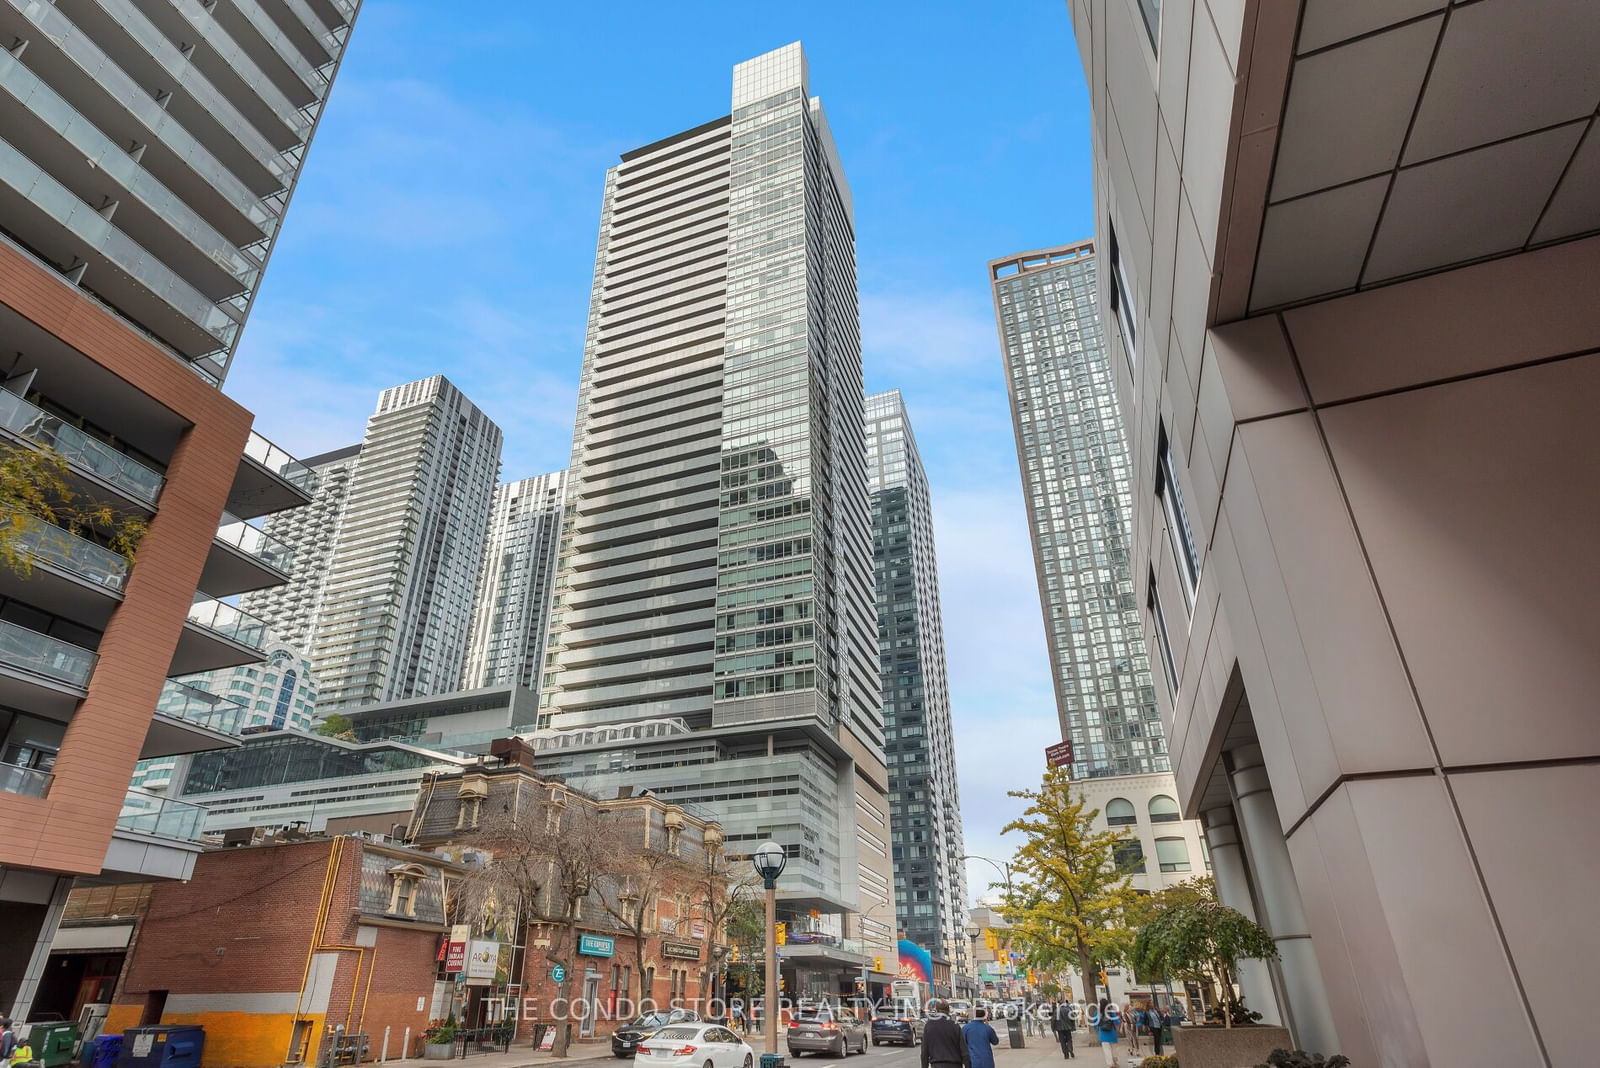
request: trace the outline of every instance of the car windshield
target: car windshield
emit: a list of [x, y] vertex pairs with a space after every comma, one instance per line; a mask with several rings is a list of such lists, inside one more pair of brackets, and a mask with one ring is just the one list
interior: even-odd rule
[[681, 1040], [697, 1037], [701, 1029], [697, 1027], [685, 1026], [669, 1026], [657, 1031], [653, 1037], [658, 1040]]

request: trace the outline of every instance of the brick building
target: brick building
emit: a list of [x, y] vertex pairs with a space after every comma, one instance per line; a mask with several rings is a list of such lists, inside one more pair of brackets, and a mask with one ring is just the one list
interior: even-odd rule
[[373, 1056], [379, 1055], [388, 1028], [390, 1056], [399, 1056], [408, 1031], [413, 1048], [439, 1005], [438, 962], [445, 926], [445, 879], [460, 870], [434, 855], [355, 836], [270, 841], [204, 853], [197, 858], [191, 882], [155, 884], [128, 953], [128, 961], [105, 1028], [111, 1034], [142, 1023], [197, 1024], [206, 1027], [205, 1064], [238, 1068], [314, 1061], [331, 1028], [368, 1036]]
[[[575, 1038], [602, 1037], [636, 1013], [640, 1000], [705, 1009], [707, 1000], [719, 992], [718, 979], [728, 949], [720, 940], [730, 886], [720, 825], [683, 807], [625, 787], [615, 798], [601, 799], [534, 773], [532, 751], [514, 739], [495, 743], [499, 758], [462, 771], [431, 775], [424, 780], [409, 828], [410, 841], [471, 865], [493, 850], [486, 837], [494, 821], [515, 813], [518, 825], [543, 829], [568, 811], [585, 810], [620, 848], [579, 908], [575, 952], [567, 943], [565, 930], [537, 920], [552, 913], [552, 903], [544, 897], [494, 921], [475, 920], [471, 936], [494, 943], [502, 959], [494, 981], [458, 988], [455, 1015], [468, 1027], [494, 1024], [503, 1004], [532, 1005], [546, 1021], [561, 998], [570, 1000], [576, 1021]], [[552, 968], [559, 960], [568, 971], [564, 984], [551, 980]], [[524, 1013], [519, 1033], [531, 1033], [532, 1017]]]

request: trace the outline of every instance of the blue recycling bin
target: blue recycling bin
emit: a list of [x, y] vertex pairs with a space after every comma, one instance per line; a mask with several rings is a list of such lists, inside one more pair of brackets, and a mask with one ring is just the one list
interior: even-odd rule
[[95, 1037], [89, 1047], [84, 1062], [88, 1068], [115, 1068], [119, 1059], [122, 1043], [122, 1034], [102, 1034]]
[[204, 1028], [195, 1026], [158, 1026], [131, 1027], [122, 1034], [121, 1048], [116, 1064], [117, 1068], [199, 1068], [204, 1042]]

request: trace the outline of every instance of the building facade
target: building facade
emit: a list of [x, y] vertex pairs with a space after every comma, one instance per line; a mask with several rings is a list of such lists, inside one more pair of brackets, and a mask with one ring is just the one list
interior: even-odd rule
[[566, 471], [558, 471], [497, 486], [477, 589], [475, 613], [460, 686], [463, 690], [509, 684], [537, 691], [540, 683], [566, 495]]
[[1062, 738], [1073, 742], [1073, 779], [1167, 771], [1169, 763], [1129, 565], [1130, 469], [1096, 299], [1097, 275], [1092, 244], [1082, 243], [990, 262], [990, 274], [1040, 592]]
[[323, 713], [454, 690], [462, 672], [482, 555], [499, 467], [502, 431], [442, 375], [383, 390], [357, 456], [309, 645]]
[[[704, 762], [686, 782], [674, 761], [637, 767], [632, 781], [712, 808], [724, 821], [730, 850], [748, 849], [770, 836], [791, 850], [785, 906], [828, 916], [834, 938], [855, 942], [855, 951], [834, 961], [842, 977], [862, 961], [856, 910], [880, 906], [863, 929], [885, 958], [892, 944], [888, 817], [877, 660], [873, 650], [873, 584], [851, 208], [848, 189], [819, 100], [808, 95], [803, 54], [797, 43], [735, 66], [732, 114], [628, 153], [607, 173], [540, 723], [594, 743], [615, 727], [620, 762], [642, 731], [683, 729]], [[778, 783], [766, 759], [782, 754], [799, 763]], [[596, 776], [616, 771], [609, 759], [594, 765]]]
[[[210, 5], [0, 4], [0, 131], [0, 448], [23, 464], [57, 471], [41, 507], [9, 530], [8, 564], [0, 568], [0, 950], [0, 1014], [26, 1019], [72, 881], [187, 878], [198, 854], [198, 809], [127, 787], [136, 761], [237, 744], [209, 694], [157, 708], [177, 677], [263, 659], [264, 627], [223, 598], [287, 581], [288, 554], [249, 520], [307, 502], [311, 473], [251, 430], [251, 415], [219, 392], [357, 10], [356, 3], [313, 0], [294, 6], [222, 0]], [[69, 512], [98, 513], [104, 505], [117, 519], [67, 529]]]
[[1572, 933], [1598, 872], [1589, 810], [1600, 789], [1600, 670], [1592, 548], [1599, 446], [1588, 429], [1600, 390], [1600, 310], [1592, 296], [1600, 259], [1594, 118], [1600, 24], [1592, 5], [1546, 1], [1369, 5], [1076, 0], [1069, 4], [1091, 93], [1101, 299], [1132, 462], [1132, 576], [1158, 671], [1180, 807], [1204, 818], [1221, 899], [1260, 920], [1279, 942], [1279, 962], [1241, 974], [1250, 1003], [1290, 1026], [1299, 1047], [1346, 1054], [1355, 1064], [1586, 1064], [1593, 1058], [1570, 1021], [1567, 983], [1586, 968], [1589, 941]]
[[308, 650], [320, 620], [323, 597], [353, 473], [362, 447], [358, 444], [308, 458], [302, 462], [317, 479], [311, 505], [275, 514], [263, 522], [266, 533], [292, 550], [296, 564], [290, 583], [274, 588], [249, 592], [241, 598], [240, 607], [266, 622], [275, 638], [298, 649]]
[[950, 962], [956, 975], [969, 976], [965, 856], [929, 486], [906, 407], [898, 389], [865, 397], [868, 484], [872, 503], [881, 679], [897, 921], [900, 935]]

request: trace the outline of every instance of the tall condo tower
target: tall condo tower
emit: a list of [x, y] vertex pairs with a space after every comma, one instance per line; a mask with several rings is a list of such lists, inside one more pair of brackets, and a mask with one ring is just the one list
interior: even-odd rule
[[510, 684], [533, 690], [538, 688], [545, 649], [549, 613], [566, 492], [565, 470], [499, 485], [496, 491], [477, 589], [475, 614], [461, 683], [463, 690]]
[[500, 429], [442, 375], [383, 390], [367, 426], [332, 553], [310, 651], [318, 685], [320, 712], [449, 691], [460, 681], [485, 537], [499, 471], [502, 436]]
[[[112, 884], [189, 877], [199, 852], [202, 809], [128, 786], [136, 763], [239, 743], [237, 706], [176, 679], [266, 659], [265, 628], [233, 604], [238, 595], [288, 581], [292, 555], [250, 521], [309, 501], [312, 473], [252, 430], [252, 415], [220, 391], [357, 16], [358, 0], [63, 0], [59, 3], [11, 1], [0, 5], [0, 456], [13, 471], [54, 467], [70, 490], [6, 510], [0, 584], [0, 1016], [26, 1021], [75, 1012], [72, 996], [49, 991], [49, 948], [76, 877]], [[73, 509], [115, 521], [70, 522]]]
[[300, 650], [308, 649], [317, 628], [331, 560], [361, 445], [357, 444], [308, 458], [303, 462], [317, 477], [311, 505], [274, 514], [263, 522], [267, 533], [294, 553], [295, 565], [291, 581], [285, 585], [244, 594], [240, 606], [264, 621], [277, 639]]
[[805, 55], [795, 43], [734, 67], [732, 114], [630, 152], [607, 173], [540, 722], [557, 731], [610, 729], [612, 739], [657, 730], [686, 732], [708, 751], [692, 777], [658, 763], [625, 780], [679, 800], [703, 802], [723, 818], [733, 850], [772, 837], [790, 849], [787, 896], [837, 926], [859, 907], [878, 905], [867, 932], [882, 947], [892, 932], [886, 806], [862, 406], [862, 374], [850, 196], [820, 101], [807, 95]]
[[897, 921], [902, 935], [950, 961], [957, 974], [969, 974], [964, 847], [929, 485], [903, 398], [897, 389], [868, 396], [865, 403], [868, 474], [873, 516], [881, 679], [890, 799]]
[[1132, 506], [1128, 457], [1096, 302], [1096, 263], [1091, 242], [993, 261], [990, 271], [1045, 624], [1062, 737], [1072, 742], [1074, 779], [1168, 771], [1168, 759], [1129, 561], [1128, 526]]

